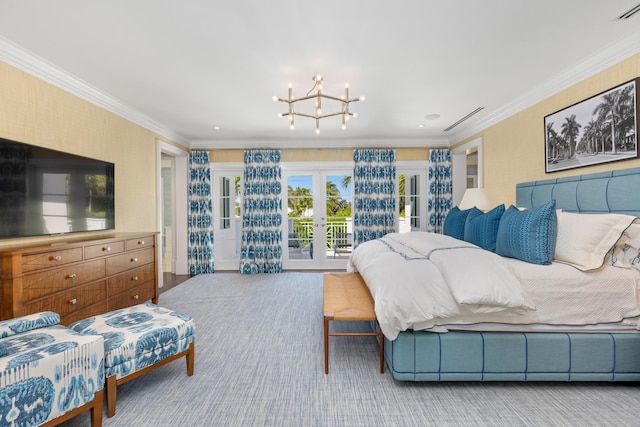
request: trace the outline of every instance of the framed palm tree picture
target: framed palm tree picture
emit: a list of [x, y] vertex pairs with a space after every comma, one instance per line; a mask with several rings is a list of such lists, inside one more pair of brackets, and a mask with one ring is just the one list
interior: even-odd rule
[[544, 120], [545, 130], [545, 161], [547, 173], [597, 164], [630, 159], [638, 157], [637, 131], [638, 125], [638, 97], [640, 89], [640, 77], [546, 116]]

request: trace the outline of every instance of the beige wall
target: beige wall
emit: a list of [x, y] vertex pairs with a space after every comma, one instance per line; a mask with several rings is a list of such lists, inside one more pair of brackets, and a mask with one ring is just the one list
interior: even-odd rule
[[504, 203], [508, 205], [515, 202], [515, 184], [519, 182], [556, 178], [567, 176], [636, 167], [640, 167], [640, 159], [622, 161], [545, 174], [545, 142], [544, 117], [557, 111], [640, 76], [640, 53], [606, 70], [562, 91], [467, 139], [453, 146], [459, 145], [481, 136], [483, 143], [483, 178], [484, 186], [493, 204]]
[[[156, 134], [0, 61], [0, 137], [68, 152], [115, 163], [115, 193], [116, 231], [157, 231], [156, 190]], [[55, 242], [66, 237], [37, 238], [0, 240], [0, 248], [35, 241]]]

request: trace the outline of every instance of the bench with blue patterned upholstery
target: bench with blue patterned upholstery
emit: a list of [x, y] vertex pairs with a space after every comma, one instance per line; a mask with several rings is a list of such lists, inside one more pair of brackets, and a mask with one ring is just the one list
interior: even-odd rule
[[104, 374], [103, 358], [104, 352], [104, 341], [102, 337], [93, 335], [81, 335], [59, 324], [60, 316], [53, 312], [42, 312], [0, 322], [0, 426], [54, 426], [87, 410], [91, 410], [91, 426], [98, 427], [102, 425]]
[[105, 338], [105, 358], [104, 356], [107, 402], [107, 417], [115, 415], [117, 386], [185, 355], [188, 376], [193, 375], [194, 365], [194, 353], [195, 323], [192, 317], [150, 303], [146, 303], [88, 318], [71, 324], [70, 328], [83, 334], [99, 334]]

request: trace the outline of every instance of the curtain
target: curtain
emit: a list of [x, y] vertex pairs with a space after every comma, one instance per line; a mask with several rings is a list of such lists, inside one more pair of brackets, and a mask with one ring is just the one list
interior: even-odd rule
[[282, 271], [282, 224], [281, 177], [280, 159], [281, 155], [279, 150], [247, 150], [244, 154], [244, 180], [242, 234], [240, 272], [244, 274], [269, 273], [278, 273]]
[[428, 223], [427, 230], [431, 232], [441, 233], [446, 215], [452, 207], [452, 176], [451, 155], [449, 149], [435, 149], [430, 151], [430, 157], [428, 175], [428, 189], [427, 205]]
[[211, 176], [208, 151], [194, 151], [189, 154], [189, 167], [188, 200], [189, 204], [188, 221], [188, 258], [189, 274], [193, 276], [199, 274], [214, 272], [214, 242], [212, 216]]
[[361, 243], [381, 237], [386, 234], [396, 230], [396, 208], [395, 183], [396, 179], [395, 150], [389, 149], [355, 149], [354, 154], [354, 171], [353, 175], [354, 185], [353, 224], [353, 244], [354, 248]]

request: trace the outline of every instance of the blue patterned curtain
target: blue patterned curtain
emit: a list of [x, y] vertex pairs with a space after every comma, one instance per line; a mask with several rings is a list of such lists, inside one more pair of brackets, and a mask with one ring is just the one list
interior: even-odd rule
[[188, 251], [188, 260], [189, 272], [191, 276], [203, 273], [214, 273], [214, 243], [212, 215], [211, 173], [210, 172], [209, 155], [207, 151], [196, 151], [189, 154], [189, 169], [190, 177], [188, 187], [189, 191], [188, 198], [189, 205], [188, 220], [188, 236], [189, 240]]
[[452, 172], [451, 155], [449, 149], [435, 149], [430, 151], [430, 159], [428, 173], [428, 186], [429, 192], [427, 202], [428, 225], [427, 230], [431, 232], [441, 233], [446, 215], [452, 207]]
[[353, 242], [354, 248], [361, 243], [381, 237], [388, 233], [395, 231], [396, 223], [395, 183], [396, 179], [395, 150], [389, 149], [355, 149], [354, 154], [354, 197], [353, 220]]
[[281, 174], [280, 161], [281, 155], [279, 150], [249, 150], [244, 152], [244, 176], [243, 215], [240, 272], [244, 274], [269, 273], [278, 273], [282, 271], [282, 204], [280, 196], [281, 190]]

